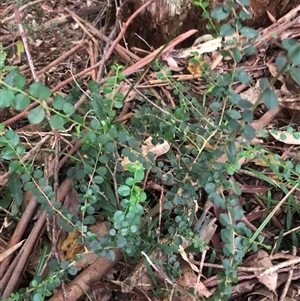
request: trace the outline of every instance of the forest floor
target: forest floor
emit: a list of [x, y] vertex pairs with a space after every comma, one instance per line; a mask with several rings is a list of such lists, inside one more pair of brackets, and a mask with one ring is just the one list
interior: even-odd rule
[[[5, 62], [1, 62], [0, 79], [0, 134], [0, 196], [0, 293], [5, 301], [13, 293], [12, 300], [93, 300], [98, 301], [121, 300], [209, 300], [223, 281], [218, 276], [224, 269], [226, 254], [223, 228], [228, 226], [224, 217], [232, 217], [225, 208], [208, 198], [212, 193], [219, 194], [225, 199], [230, 190], [219, 187], [214, 191], [210, 183], [201, 186], [194, 170], [205, 163], [196, 160], [205, 150], [209, 159], [224, 140], [229, 150], [214, 160], [215, 167], [227, 164], [227, 173], [224, 178], [235, 190], [238, 204], [243, 210], [229, 222], [236, 226], [241, 222], [252, 232], [248, 238], [246, 229], [243, 238], [252, 244], [256, 240], [256, 248], [249, 248], [237, 265], [230, 260], [231, 280], [235, 279], [231, 285], [230, 300], [300, 300], [300, 205], [300, 159], [299, 154], [300, 92], [299, 59], [283, 72], [278, 70], [279, 58], [288, 58], [288, 47], [281, 41], [289, 39], [300, 45], [299, 6], [279, 20], [271, 20], [273, 25], [258, 30], [259, 36], [253, 43], [255, 55], [243, 56], [237, 64], [221, 53], [223, 45], [218, 37], [206, 36], [187, 48], [180, 48], [180, 44], [195, 33], [194, 29], [177, 35], [157, 50], [142, 50], [126, 44], [127, 25], [115, 20], [107, 5], [94, 0], [88, 5], [84, 2], [68, 1], [52, 6], [52, 2], [32, 1], [18, 8], [11, 4], [0, 3], [0, 53]], [[26, 187], [23, 172], [12, 171], [13, 157], [8, 156], [3, 139], [14, 131], [26, 151], [19, 158], [20, 162], [30, 162], [26, 170], [40, 186], [53, 186], [56, 200], [63, 199], [71, 216], [78, 214], [83, 178], [95, 181], [105, 178], [109, 187], [102, 196], [107, 201], [115, 198], [115, 204], [95, 206], [93, 224], [88, 229], [101, 237], [108, 233], [112, 234], [108, 221], [116, 221], [114, 206], [120, 208], [119, 197], [127, 195], [117, 187], [123, 187], [121, 177], [129, 172], [126, 168], [130, 155], [124, 154], [120, 146], [130, 142], [122, 131], [142, 131], [143, 122], [137, 123], [141, 115], [151, 115], [145, 105], [150, 109], [155, 109], [160, 118], [172, 116], [183, 134], [167, 140], [167, 133], [172, 132], [172, 125], [156, 134], [164, 139], [157, 144], [151, 142], [155, 134], [145, 131], [140, 133], [143, 157], [154, 153], [154, 167], [148, 168], [142, 179], [132, 184], [139, 196], [146, 192], [148, 201], [142, 216], [144, 231], [156, 243], [134, 258], [126, 257], [122, 247], [113, 249], [111, 255], [113, 260], [93, 257], [79, 241], [80, 231], [66, 232], [66, 226], [59, 225], [54, 213], [59, 211], [54, 204], [46, 210], [38, 201], [32, 189]], [[68, 123], [68, 130], [58, 130], [61, 115], [70, 121], [81, 122], [87, 132], [97, 118], [89, 112], [97, 107], [89, 105], [95, 82], [102, 94], [117, 96], [113, 107], [105, 113], [112, 119], [99, 119], [99, 123], [111, 134], [114, 122], [120, 125], [115, 135], [118, 139], [118, 147], [105, 152], [120, 156], [111, 167], [104, 151], [98, 177], [79, 164], [93, 157], [84, 148], [85, 139], [95, 139], [72, 123]], [[207, 138], [205, 145], [200, 148], [198, 136], [207, 134], [191, 128], [199, 121], [196, 115], [198, 108], [191, 112], [186, 99], [192, 104], [195, 98], [204, 104], [206, 131], [210, 130], [211, 120], [218, 120], [219, 113], [237, 119], [240, 114], [255, 133], [241, 157], [237, 157], [242, 139], [236, 136], [230, 145], [225, 133], [233, 123], [230, 118], [215, 131], [214, 144]], [[24, 91], [28, 92], [28, 87], [38, 81], [51, 90], [51, 96], [40, 102], [20, 97], [7, 106], [6, 85], [13, 79], [8, 76], [12, 69], [3, 66], [17, 67], [25, 78]], [[233, 70], [240, 74], [231, 83], [229, 92], [240, 96], [252, 109], [251, 121], [242, 110], [233, 110], [233, 103], [223, 108], [214, 107], [215, 101], [207, 92], [223, 85], [224, 74]], [[76, 266], [76, 274], [63, 277], [53, 297], [41, 292], [32, 281], [53, 278], [49, 273], [50, 259], [62, 262], [69, 260]], [[171, 203], [168, 195], [183, 197], [188, 189], [199, 196], [188, 205]], [[178, 183], [178, 190], [171, 184], [159, 173], [166, 165]], [[72, 104], [72, 110], [61, 106], [62, 114], [51, 120], [51, 115], [61, 109], [55, 94]], [[38, 105], [50, 108], [41, 121], [30, 113]], [[217, 77], [215, 86], [206, 85], [211, 76], [205, 76], [202, 68], [205, 64]], [[192, 230], [192, 236], [205, 244], [204, 248], [187, 240], [186, 223]], [[182, 159], [188, 166], [185, 177], [179, 173], [186, 169], [181, 165], [176, 174], [174, 164]], [[261, 78], [268, 80], [270, 95], [262, 95]], [[86, 261], [76, 265], [72, 259], [79, 253], [86, 253]], [[68, 181], [70, 167], [75, 168], [78, 182]], [[251, 84], [243, 82], [244, 73], [235, 70], [244, 70], [251, 79]], [[112, 179], [101, 174], [101, 165], [112, 174]], [[183, 153], [196, 145], [199, 153]], [[278, 98], [279, 106], [273, 107], [274, 95]], [[157, 132], [162, 124], [155, 119]], [[84, 171], [84, 178], [79, 177], [80, 167]], [[170, 263], [169, 268], [161, 269], [165, 262]], [[188, 290], [191, 286], [198, 299]], [[135, 176], [141, 171], [135, 166]], [[113, 78], [113, 89], [108, 85]], [[179, 97], [184, 89], [185, 97]], [[147, 241], [142, 234], [139, 239]], [[175, 236], [181, 240], [177, 245]]]

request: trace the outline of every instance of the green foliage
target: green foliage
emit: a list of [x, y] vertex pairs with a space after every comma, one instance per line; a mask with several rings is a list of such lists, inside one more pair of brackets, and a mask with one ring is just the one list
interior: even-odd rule
[[[11, 107], [20, 112], [32, 104], [36, 104], [27, 114], [28, 124], [44, 123], [45, 127], [57, 130], [79, 140], [81, 144], [80, 150], [69, 158], [69, 165], [63, 169], [61, 176], [73, 177], [73, 185], [78, 194], [79, 203], [75, 214], [62, 207], [61, 200], [57, 200], [52, 177], [48, 178], [41, 164], [37, 164], [25, 158], [26, 150], [22, 139], [16, 130], [0, 125], [0, 161], [10, 172], [5, 198], [6, 209], [13, 203], [17, 215], [20, 211], [24, 192], [30, 191], [50, 217], [57, 214], [59, 226], [71, 233], [75, 228], [80, 234], [79, 241], [96, 254], [115, 260], [113, 248], [120, 248], [127, 257], [139, 258], [141, 251], [151, 253], [157, 243], [157, 235], [164, 235], [167, 239], [160, 242], [159, 247], [168, 257], [164, 270], [174, 281], [180, 273], [179, 248], [184, 238], [191, 244], [185, 249], [186, 253], [201, 252], [209, 245], [200, 238], [206, 231], [207, 222], [200, 225], [201, 214], [196, 205], [200, 192], [205, 193], [210, 201], [222, 211], [219, 216], [220, 233], [223, 244], [223, 270], [218, 277], [221, 281], [218, 289], [209, 300], [229, 300], [233, 284], [237, 282], [237, 269], [247, 252], [263, 247], [268, 248], [260, 234], [268, 221], [267, 219], [254, 234], [242, 221], [244, 212], [239, 200], [241, 193], [239, 186], [228, 178], [240, 170], [240, 159], [258, 157], [266, 162], [278, 179], [277, 183], [262, 173], [249, 168], [251, 173], [273, 186], [277, 185], [286, 193], [285, 184], [296, 185], [300, 172], [300, 164], [288, 160], [284, 161], [274, 154], [269, 154], [260, 146], [251, 147], [249, 143], [255, 136], [255, 131], [251, 124], [254, 110], [262, 101], [269, 110], [278, 107], [278, 99], [272, 88], [273, 83], [263, 78], [260, 82], [261, 94], [255, 106], [234, 92], [233, 84], [237, 82], [246, 85], [251, 85], [251, 76], [238, 65], [244, 58], [255, 53], [254, 43], [259, 36], [256, 30], [242, 25], [243, 21], [252, 18], [239, 5], [247, 6], [251, 3], [247, 0], [233, 1], [227, 0], [223, 6], [217, 6], [209, 14], [207, 1], [197, 1], [193, 3], [202, 10], [202, 16], [208, 20], [207, 26], [216, 36], [229, 37], [236, 33], [246, 39], [232, 38], [223, 43], [223, 55], [232, 58], [233, 69], [216, 75], [208, 66], [202, 66], [202, 75], [206, 82], [205, 90], [201, 101], [189, 94], [190, 88], [186, 83], [174, 82], [169, 71], [156, 60], [155, 67], [158, 79], [167, 81], [178, 104], [175, 109], [168, 108], [165, 113], [140, 101], [129, 126], [125, 127], [115, 120], [128, 95], [120, 93], [117, 88], [123, 83], [122, 65], [111, 66], [115, 73], [103, 86], [93, 81], [88, 81], [89, 101], [83, 105], [84, 115], [79, 115], [74, 105], [82, 92], [75, 86], [70, 94], [63, 97], [59, 94], [51, 95], [51, 90], [40, 82], [26, 86], [26, 79], [17, 68], [5, 66], [6, 53], [0, 46], [0, 109]], [[44, 279], [39, 275], [49, 251], [45, 246], [36, 274], [27, 288], [11, 295], [8, 300], [44, 300], [68, 275], [75, 276], [78, 272], [72, 261], [49, 262], [50, 272]], [[299, 83], [299, 46], [294, 40], [284, 39], [281, 46], [287, 52], [287, 58], [281, 57], [276, 58], [276, 65], [280, 72], [290, 71], [295, 81]], [[154, 147], [165, 141], [171, 146], [163, 159], [157, 159], [151, 151], [146, 155], [142, 150], [145, 132], [151, 137]], [[146, 171], [159, 183], [166, 188], [165, 199], [157, 205], [156, 195], [143, 189]], [[107, 236], [100, 238], [89, 230], [89, 226], [95, 223], [99, 213], [112, 223]], [[299, 206], [290, 194], [287, 212], [286, 229], [291, 227], [292, 209]], [[210, 261], [214, 262], [218, 252], [210, 249]], [[270, 196], [265, 198], [269, 209], [273, 201]], [[226, 20], [226, 24], [215, 25], [214, 21]], [[224, 162], [219, 160], [222, 156], [228, 157]], [[43, 151], [51, 153], [51, 148]]]

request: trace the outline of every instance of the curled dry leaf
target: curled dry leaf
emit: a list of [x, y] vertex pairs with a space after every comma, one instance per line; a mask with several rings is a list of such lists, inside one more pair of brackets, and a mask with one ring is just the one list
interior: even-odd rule
[[[95, 282], [91, 287], [91, 291], [90, 295], [94, 298], [91, 299], [95, 301], [107, 301], [111, 300], [112, 292], [106, 284], [102, 282]], [[92, 300], [87, 296], [85, 300], [87, 301]]]
[[61, 251], [62, 259], [64, 260], [68, 260], [72, 259], [75, 255], [83, 252], [84, 251], [84, 247], [78, 243], [78, 240], [79, 234], [78, 230], [73, 230], [73, 231], [69, 233], [67, 237], [63, 242], [61, 246]]
[[[278, 298], [276, 294], [277, 293], [271, 292], [265, 287], [261, 287], [263, 288], [258, 289], [253, 292], [252, 292], [248, 295], [249, 297], [248, 301], [253, 300], [257, 300], [274, 301], [278, 301]], [[263, 296], [263, 298], [257, 297], [259, 296]], [[286, 301], [286, 299], [284, 300]]]
[[[79, 232], [75, 229], [73, 232], [69, 233], [68, 237], [63, 242], [61, 247], [61, 251], [62, 259], [65, 260], [73, 259], [76, 254], [84, 253], [85, 249], [84, 246], [78, 243]], [[79, 271], [83, 269], [93, 263], [99, 256], [93, 252], [86, 252], [83, 257], [74, 264]], [[109, 224], [102, 222], [96, 222], [95, 224], [90, 226], [89, 229], [92, 232], [97, 234], [99, 239], [108, 233], [107, 228]]]
[[[143, 145], [141, 146], [142, 152], [142, 153], [146, 158], [149, 152], [153, 153], [155, 157], [155, 159], [164, 154], [168, 152], [170, 148], [170, 145], [165, 139], [163, 143], [159, 143], [155, 145], [152, 144], [152, 137], [150, 137], [145, 140]], [[122, 166], [125, 171], [126, 164], [130, 163], [130, 161], [128, 157], [124, 157], [121, 163]]]
[[179, 247], [179, 251], [181, 256], [183, 260], [187, 262], [194, 271], [199, 273], [199, 268], [198, 270], [197, 266], [190, 262], [184, 249], [180, 244]]
[[207, 298], [211, 296], [212, 294], [204, 285], [200, 280], [199, 282], [197, 276], [191, 267], [187, 262], [182, 260], [181, 262], [180, 260], [180, 266], [182, 270], [183, 273], [181, 277], [178, 281], [178, 283], [180, 286], [185, 288], [184, 291], [187, 291], [188, 288], [194, 288], [195, 294], [197, 294], [197, 296], [193, 296], [189, 294], [187, 295], [188, 294], [183, 295], [180, 299], [182, 301], [191, 301], [191, 300], [195, 301], [199, 299], [196, 297], [203, 297]]
[[[260, 250], [248, 258], [245, 262], [245, 264], [247, 264], [252, 267], [265, 267], [266, 269], [272, 267], [273, 265], [270, 259], [269, 260], [269, 255], [266, 251], [262, 250]], [[258, 279], [261, 283], [265, 285], [267, 289], [273, 292], [275, 292], [275, 290], [277, 286], [278, 273], [274, 272], [270, 274], [265, 274], [261, 277], [261, 272], [255, 272], [255, 273], [258, 277]]]
[[186, 49], [182, 49], [177, 52], [175, 56], [175, 53], [173, 57], [182, 58], [190, 57], [193, 53], [197, 52], [199, 55], [205, 53], [209, 53], [214, 51], [221, 47], [222, 38], [215, 38], [215, 39], [210, 35], [205, 35], [195, 40], [195, 41], [192, 47]]

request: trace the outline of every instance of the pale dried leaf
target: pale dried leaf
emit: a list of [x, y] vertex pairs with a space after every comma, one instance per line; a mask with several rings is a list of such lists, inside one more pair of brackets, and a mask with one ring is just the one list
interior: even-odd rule
[[207, 298], [211, 296], [212, 294], [204, 285], [201, 281], [198, 282], [197, 276], [188, 263], [182, 260], [180, 263], [180, 266], [183, 272], [183, 273], [182, 277], [178, 280], [178, 284], [186, 288], [192, 287], [199, 297], [203, 297]]
[[[195, 41], [193, 46], [189, 48], [180, 50], [176, 55], [176, 57], [181, 58], [191, 57], [192, 53], [197, 52], [199, 55], [205, 53], [209, 53], [214, 51], [221, 47], [221, 43], [222, 39], [221, 38], [217, 38], [213, 39], [210, 35], [211, 39], [200, 39], [204, 37], [199, 38]], [[203, 41], [205, 42], [201, 43], [199, 43]]]
[[197, 266], [190, 262], [184, 249], [181, 244], [180, 246], [179, 244], [179, 251], [181, 256], [183, 260], [187, 262], [194, 271], [199, 273], [199, 268], [198, 270]]
[[149, 152], [151, 152], [155, 155], [155, 159], [156, 158], [168, 152], [170, 148], [170, 145], [165, 139], [163, 143], [156, 144], [155, 147], [152, 143], [152, 137], [150, 137], [145, 140], [145, 144], [141, 147], [143, 154], [144, 155], [146, 156]]
[[[270, 274], [265, 274], [262, 276], [258, 276], [262, 273], [258, 272], [255, 273], [258, 277], [258, 280], [267, 287], [270, 291], [275, 292], [277, 285], [278, 273], [274, 272]], [[262, 267], [269, 268], [273, 266], [272, 262], [269, 258], [269, 254], [265, 251], [264, 250], [260, 250], [255, 254], [257, 257], [257, 261], [251, 266], [258, 267]]]
[[[271, 63], [268, 63], [266, 64], [270, 72], [273, 77], [277, 77], [278, 75], [278, 71], [276, 65]], [[278, 78], [278, 80], [282, 83], [286, 82], [285, 81], [285, 77], [282, 75], [281, 74]]]
[[217, 225], [215, 223], [217, 219], [216, 218], [212, 218], [214, 219], [211, 219], [205, 228], [204, 231], [201, 232], [199, 239], [201, 241], [206, 241], [204, 242], [209, 243], [214, 235], [217, 228]]
[[241, 93], [240, 94], [241, 98], [246, 100], [253, 104], [256, 102], [260, 94], [260, 90], [256, 87], [251, 87], [245, 91]]
[[275, 17], [267, 10], [267, 14], [272, 23], [276, 23], [277, 21]]
[[[296, 145], [300, 145], [300, 138], [298, 138], [294, 137], [293, 133], [291, 133], [287, 131], [278, 131], [275, 133], [271, 131], [270, 130], [270, 134], [277, 140], [286, 144]], [[298, 133], [296, 134], [300, 135], [300, 133]]]
[[0, 262], [1, 262], [7, 258], [9, 256], [22, 245], [25, 240], [22, 240], [22, 241], [18, 243], [12, 247], [0, 254]]
[[[143, 145], [141, 146], [142, 152], [142, 153], [146, 158], [149, 152], [151, 152], [155, 155], [155, 159], [156, 158], [168, 152], [170, 148], [170, 145], [165, 139], [163, 143], [160, 143], [154, 146], [152, 143], [152, 137], [150, 137], [145, 140]], [[121, 164], [123, 168], [124, 171], [126, 166], [126, 165], [131, 162], [128, 158], [129, 157], [124, 157], [121, 162]]]

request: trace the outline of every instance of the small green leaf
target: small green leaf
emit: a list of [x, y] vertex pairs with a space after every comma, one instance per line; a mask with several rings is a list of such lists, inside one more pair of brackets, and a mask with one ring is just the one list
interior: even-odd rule
[[248, 46], [244, 48], [244, 53], [249, 56], [251, 56], [255, 54], [256, 52], [256, 48], [252, 45], [246, 45]]
[[253, 119], [254, 118], [253, 111], [251, 110], [246, 109], [242, 114], [243, 116], [243, 120], [246, 122], [251, 122]]
[[29, 106], [30, 102], [30, 98], [25, 94], [21, 93], [19, 93], [15, 96], [14, 103], [14, 108], [18, 111], [24, 110], [25, 109]]
[[292, 77], [300, 87], [300, 68], [298, 67], [294, 67], [294, 66], [290, 68], [290, 72], [292, 76]]
[[205, 186], [205, 190], [208, 194], [212, 193], [216, 191], [216, 187], [214, 183], [207, 183]]
[[9, 130], [5, 132], [5, 137], [6, 137], [8, 141], [9, 139], [9, 143], [11, 146], [15, 146], [19, 143], [20, 139], [19, 136], [16, 132], [12, 130]]
[[244, 127], [244, 136], [249, 142], [250, 140], [251, 142], [252, 138], [253, 140], [256, 134], [255, 130], [251, 125], [245, 124]]
[[242, 70], [238, 70], [237, 77], [240, 82], [245, 85], [249, 85], [251, 83], [251, 79], [249, 75], [246, 71]]
[[37, 107], [31, 110], [28, 114], [28, 121], [32, 124], [38, 124], [43, 121], [44, 117], [45, 117], [45, 113], [44, 109], [40, 106]]
[[91, 92], [94, 93], [99, 93], [100, 91], [100, 87], [98, 83], [92, 80], [91, 79], [88, 83], [88, 87]]
[[43, 301], [44, 299], [44, 297], [39, 293], [35, 293], [33, 297], [33, 301]]
[[250, 27], [244, 26], [246, 27], [241, 28], [240, 33], [245, 37], [249, 39], [252, 39], [257, 37], [258, 36], [258, 32], [254, 29]]
[[105, 94], [109, 94], [113, 92], [113, 88], [109, 86], [105, 86], [103, 87], [103, 91]]
[[227, 36], [232, 36], [234, 34], [235, 30], [235, 28], [230, 24], [223, 24], [220, 28], [220, 35], [224, 37]]
[[242, 5], [246, 6], [250, 6], [250, 2], [251, 4], [250, 0], [241, 0], [238, 2]]
[[242, 117], [240, 113], [238, 111], [234, 110], [228, 110], [226, 113], [233, 119], [237, 120], [241, 118]]
[[275, 64], [277, 68], [277, 71], [284, 71], [286, 70], [282, 70], [283, 66], [285, 65], [287, 61], [286, 57], [281, 56], [277, 56], [279, 57], [276, 57]]
[[123, 101], [116, 100], [115, 102], [114, 100], [114, 107], [118, 109], [121, 109], [123, 106]]
[[23, 200], [23, 195], [21, 183], [19, 175], [17, 173], [13, 172], [9, 177], [7, 185], [8, 188], [11, 196], [15, 201], [18, 208], [20, 208], [21, 205]]
[[212, 10], [211, 14], [211, 18], [213, 18], [217, 20], [223, 20], [227, 18], [229, 16], [230, 12], [230, 8], [226, 5], [222, 6], [217, 6]]
[[104, 182], [104, 180], [102, 176], [96, 176], [94, 177], [94, 181], [96, 184], [100, 184]]
[[56, 94], [53, 99], [52, 106], [53, 104], [54, 109], [58, 110], [62, 110], [64, 105], [66, 102], [65, 97], [64, 99], [61, 95], [57, 94]]
[[118, 189], [118, 193], [122, 196], [126, 196], [130, 195], [130, 187], [126, 185], [121, 185]]
[[65, 120], [62, 116], [56, 115], [52, 116], [51, 115], [50, 122], [50, 126], [53, 128], [59, 129], [63, 129], [64, 128], [64, 124], [65, 124], [67, 120]]
[[300, 46], [299, 44], [295, 44], [297, 45], [294, 45], [288, 48], [288, 57], [290, 61], [291, 61], [293, 65], [300, 65]]
[[231, 49], [232, 56], [236, 63], [239, 63], [242, 59], [243, 56], [242, 55], [241, 51], [237, 48], [231, 48], [230, 51]]
[[231, 226], [231, 221], [228, 215], [229, 214], [221, 213], [219, 218], [220, 220], [220, 222], [223, 226], [228, 227], [226, 226]]
[[9, 147], [4, 148], [1, 153], [1, 158], [5, 160], [10, 160], [14, 158], [15, 156], [15, 152], [12, 148], [8, 146]]
[[6, 108], [12, 105], [14, 100], [14, 95], [13, 91], [5, 87], [6, 88], [0, 89], [0, 109], [5, 108]]
[[34, 82], [34, 83], [30, 85], [29, 90], [30, 95], [31, 95], [34, 97], [38, 98], [42, 100], [44, 100], [48, 99], [51, 95], [51, 90], [43, 85], [41, 82]]
[[264, 103], [269, 110], [277, 108], [279, 104], [277, 96], [274, 91], [269, 88], [266, 88], [263, 92], [262, 98], [263, 98]]
[[268, 87], [269, 83], [267, 79], [265, 78], [261, 78], [259, 82], [260, 87], [263, 91], [264, 90]]
[[73, 105], [67, 102], [63, 105], [63, 110], [65, 114], [70, 115], [72, 115], [75, 111], [75, 109]]
[[23, 168], [19, 161], [12, 161], [10, 162], [9, 163], [9, 171], [11, 172], [15, 172], [19, 173], [22, 172]]
[[244, 212], [243, 210], [242, 207], [239, 206], [235, 206], [232, 210], [233, 218], [236, 222], [237, 221], [241, 220], [242, 216], [243, 218]]

